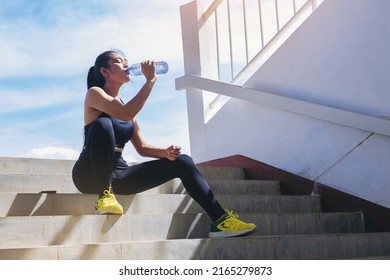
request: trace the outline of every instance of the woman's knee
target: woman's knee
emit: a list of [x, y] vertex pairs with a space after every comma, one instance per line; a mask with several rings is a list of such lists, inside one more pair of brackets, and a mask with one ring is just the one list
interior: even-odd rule
[[[89, 128], [86, 138], [84, 150], [89, 156], [97, 157], [101, 158], [104, 155], [110, 155], [111, 158], [114, 154], [115, 142], [115, 134], [112, 122], [109, 118], [103, 118], [98, 119], [93, 122]], [[101, 151], [97, 153], [96, 151]]]
[[193, 159], [192, 158], [192, 157], [186, 154], [180, 154], [176, 160], [179, 163], [187, 167], [191, 167], [191, 168], [195, 166], [196, 166]]
[[101, 132], [105, 132], [112, 133], [113, 131], [113, 126], [112, 121], [108, 118], [103, 117], [95, 120], [91, 125], [90, 130], [96, 132], [96, 131]]
[[92, 123], [89, 129], [87, 140], [88, 143], [95, 143], [97, 144], [106, 146], [106, 145], [110, 146], [114, 146], [115, 144], [115, 135], [113, 125], [111, 119], [103, 117], [99, 118]]

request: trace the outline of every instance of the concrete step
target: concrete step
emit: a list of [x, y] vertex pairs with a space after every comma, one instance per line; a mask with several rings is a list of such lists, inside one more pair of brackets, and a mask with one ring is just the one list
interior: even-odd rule
[[[242, 180], [238, 179], [234, 180], [228, 180], [224, 179], [222, 180], [214, 179], [212, 180], [208, 180], [210, 187], [214, 193], [219, 194], [237, 194], [270, 195], [280, 195], [280, 184], [278, 181], [266, 180]], [[157, 187], [144, 192], [142, 194], [182, 194], [186, 193], [180, 179], [174, 179], [170, 181]]]
[[210, 180], [209, 184], [214, 193], [219, 194], [230, 194], [234, 195], [238, 194], [255, 195], [281, 195], [280, 188], [280, 184], [278, 181], [264, 180]]
[[29, 193], [50, 192], [73, 193], [80, 193], [74, 185], [70, 174], [65, 175], [37, 174], [0, 174], [0, 193]]
[[139, 242], [118, 242], [97, 244], [52, 246], [44, 246], [32, 248], [0, 249], [0, 259], [50, 259], [73, 260], [83, 259], [92, 260], [133, 260], [187, 260], [206, 259], [218, 260], [222, 259], [261, 260], [292, 260], [355, 259], [379, 259], [390, 255], [390, 233], [351, 233], [347, 234], [327, 234], [264, 236], [250, 236], [242, 238], [198, 239], [158, 240]]
[[[52, 175], [70, 175], [75, 161], [71, 160], [59, 160], [26, 158], [20, 158], [0, 157], [0, 174], [22, 174], [29, 175], [33, 174], [38, 175], [43, 175], [47, 174]], [[232, 167], [206, 167], [200, 166], [199, 168], [201, 172], [208, 180], [219, 179], [235, 180], [236, 179], [244, 179], [245, 177], [243, 169]], [[131, 163], [128, 165], [133, 165], [138, 163]]]
[[70, 160], [56, 160], [46, 159], [24, 158], [20, 158], [0, 157], [0, 174], [40, 174], [61, 175], [65, 175], [70, 174], [74, 164], [74, 161]]
[[209, 167], [202, 166], [198, 166], [199, 169], [203, 176], [208, 180], [244, 180], [245, 178], [244, 170], [242, 168], [228, 167], [215, 167], [207, 166]]
[[[71, 176], [71, 170], [75, 161], [63, 160], [24, 159], [12, 158], [3, 158], [0, 158], [0, 193], [34, 193], [55, 191], [61, 193], [79, 193], [73, 183]], [[233, 190], [236, 186], [249, 185], [253, 185], [253, 183], [244, 183], [244, 171], [239, 168], [203, 167], [198, 167], [208, 181], [218, 180], [221, 179], [227, 181], [237, 180], [237, 184], [231, 183], [227, 183], [227, 189]], [[148, 191], [150, 193], [183, 193], [183, 187], [179, 179], [175, 179], [163, 184], [159, 187]], [[265, 182], [263, 183], [265, 192], [270, 191], [274, 193], [278, 192], [277, 182]], [[221, 189], [221, 184], [217, 183], [215, 189]], [[248, 194], [252, 192], [249, 190]]]
[[[103, 216], [94, 215], [72, 216], [45, 216], [23, 217], [12, 217], [0, 218], [0, 248], [34, 247], [39, 246], [68, 245], [116, 242], [125, 242], [172, 239], [207, 238], [210, 225], [210, 220], [206, 214], [131, 214], [119, 216], [115, 215]], [[259, 229], [254, 235], [308, 234], [361, 232], [364, 230], [362, 213], [292, 214], [267, 214], [241, 213], [240, 218], [245, 221], [255, 222]]]
[[[89, 215], [95, 212], [94, 206], [98, 195], [76, 194], [53, 194], [49, 193], [35, 194], [30, 194], [0, 194], [0, 217], [13, 216], [32, 216], [55, 215]], [[232, 195], [220, 194], [216, 196], [222, 207], [239, 212], [270, 213], [314, 213], [321, 212], [320, 197], [316, 196], [287, 196], [241, 195]], [[126, 196], [116, 195], [118, 202], [123, 206], [125, 213], [132, 214], [194, 213], [204, 213], [203, 209], [187, 194], [171, 194], [167, 195], [155, 194], [138, 194]]]
[[[0, 174], [0, 193], [34, 193], [47, 192], [70, 193], [80, 193], [75, 187], [70, 175], [58, 175], [16, 174]], [[210, 179], [208, 181], [211, 188], [215, 193], [236, 194], [261, 194], [276, 195], [280, 194], [280, 185], [278, 181], [256, 180], [244, 180], [240, 179], [234, 180], [224, 180]], [[174, 179], [143, 193], [156, 194], [175, 194], [186, 193], [180, 179]]]

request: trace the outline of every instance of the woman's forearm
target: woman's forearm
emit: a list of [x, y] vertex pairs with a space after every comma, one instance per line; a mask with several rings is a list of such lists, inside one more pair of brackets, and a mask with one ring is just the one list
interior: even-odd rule
[[167, 156], [167, 150], [162, 148], [160, 148], [150, 145], [147, 144], [137, 150], [137, 151], [140, 155], [145, 157], [160, 158], [166, 158]]

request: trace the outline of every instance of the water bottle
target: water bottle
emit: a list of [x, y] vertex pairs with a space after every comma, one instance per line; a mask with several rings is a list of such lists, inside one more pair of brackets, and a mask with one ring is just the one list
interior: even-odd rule
[[[126, 72], [133, 76], [138, 76], [143, 75], [141, 65], [140, 63], [137, 63], [132, 65], [126, 69]], [[156, 61], [155, 64], [155, 70], [156, 74], [165, 74], [168, 72], [169, 68], [167, 63], [163, 61]]]

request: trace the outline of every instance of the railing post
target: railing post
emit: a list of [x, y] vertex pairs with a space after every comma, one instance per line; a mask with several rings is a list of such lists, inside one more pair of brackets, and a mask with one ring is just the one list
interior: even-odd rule
[[264, 33], [263, 24], [262, 9], [261, 0], [258, 0], [259, 16], [260, 27], [261, 43], [261, 49], [263, 48], [265, 44], [264, 43]]
[[[218, 79], [217, 48], [215, 37], [216, 27], [213, 20], [203, 21], [206, 15], [208, 19], [212, 14], [205, 15], [204, 11], [209, 7], [203, 2], [195, 0], [180, 7], [184, 63], [184, 69], [185, 75], [196, 75], [213, 79]], [[191, 153], [195, 160], [200, 160], [202, 154], [207, 153], [206, 140], [206, 131], [204, 114], [206, 105], [214, 98], [216, 94], [189, 87], [186, 91], [189, 132], [190, 137]]]
[[201, 19], [204, 22], [208, 21], [207, 20], [213, 13], [222, 2], [224, 0], [214, 0], [214, 1], [204, 13], [202, 14]]
[[280, 30], [279, 15], [279, 13], [278, 0], [275, 0], [275, 10], [276, 16], [277, 32], [281, 31]]
[[319, 4], [318, 5], [318, 0], [311, 0], [312, 4], [312, 9], [313, 11], [317, 8]]

